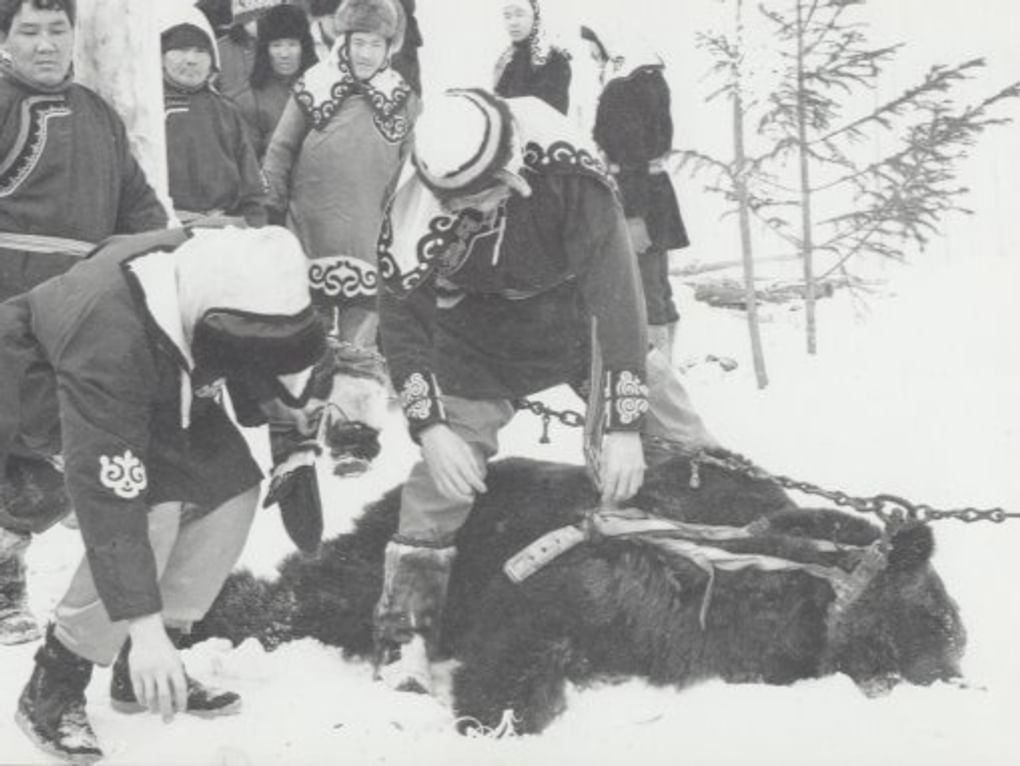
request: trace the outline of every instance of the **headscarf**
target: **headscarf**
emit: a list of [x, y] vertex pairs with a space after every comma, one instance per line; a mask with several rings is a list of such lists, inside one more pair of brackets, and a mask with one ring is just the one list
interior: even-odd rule
[[518, 45], [527, 45], [529, 50], [529, 58], [532, 68], [538, 68], [545, 65], [553, 49], [552, 44], [548, 41], [541, 14], [539, 0], [527, 0], [533, 11], [534, 19], [532, 28], [527, 38], [520, 43], [513, 43], [505, 49], [497, 60], [495, 67], [494, 82], [498, 83], [504, 71], [512, 59]]

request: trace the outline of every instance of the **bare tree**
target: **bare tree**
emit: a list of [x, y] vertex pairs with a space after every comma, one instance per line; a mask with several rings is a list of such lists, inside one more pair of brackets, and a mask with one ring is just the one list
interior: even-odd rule
[[[951, 211], [969, 212], [961, 203], [968, 190], [957, 181], [959, 165], [987, 127], [1011, 122], [999, 113], [1004, 101], [1020, 96], [1018, 81], [972, 104], [961, 104], [957, 88], [986, 65], [979, 57], [951, 66], [933, 65], [919, 82], [879, 105], [865, 97], [876, 92], [885, 67], [895, 59], [902, 45], [869, 46], [866, 23], [854, 18], [865, 0], [778, 0], [757, 6], [769, 28], [771, 62], [757, 62], [775, 69], [779, 80], [743, 122], [756, 121], [761, 150], [736, 167], [695, 152], [688, 155], [697, 171], [714, 171], [711, 187], [748, 211], [786, 246], [795, 248], [803, 263], [808, 353], [817, 352], [816, 296], [818, 282], [838, 271], [845, 275], [854, 258], [866, 253], [901, 260], [915, 249], [923, 249]], [[700, 42], [713, 56], [717, 73], [724, 56], [739, 61], [748, 55], [744, 48], [721, 49], [717, 36], [705, 35]], [[819, 275], [816, 262], [819, 253], [825, 253], [830, 265]], [[739, 200], [738, 183], [749, 191]], [[726, 0], [740, 6], [744, 0]]]

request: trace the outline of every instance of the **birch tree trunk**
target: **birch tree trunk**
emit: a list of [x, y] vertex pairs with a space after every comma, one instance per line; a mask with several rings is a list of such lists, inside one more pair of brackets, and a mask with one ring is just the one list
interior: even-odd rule
[[801, 207], [801, 246], [805, 287], [805, 305], [807, 352], [812, 355], [817, 353], [816, 296], [816, 286], [813, 257], [814, 253], [811, 186], [809, 162], [809, 149], [807, 135], [807, 109], [805, 103], [807, 95], [805, 52], [805, 26], [802, 0], [796, 0], [797, 46], [797, 120]]
[[75, 67], [75, 80], [94, 90], [110, 103], [125, 123], [132, 150], [157, 195], [172, 218], [174, 209], [168, 195], [166, 143], [163, 98], [161, 50], [155, 3], [170, 0], [79, 0], [77, 5]]
[[758, 387], [763, 390], [768, 384], [768, 379], [758, 317], [758, 302], [755, 286], [755, 273], [750, 220], [750, 206], [747, 182], [747, 161], [745, 143], [743, 57], [745, 53], [743, 26], [743, 0], [736, 0], [736, 24], [737, 32], [736, 59], [733, 65], [734, 89], [732, 102], [733, 106], [733, 133], [735, 177], [735, 193], [738, 205], [738, 213], [746, 302], [746, 313], [754, 368]]

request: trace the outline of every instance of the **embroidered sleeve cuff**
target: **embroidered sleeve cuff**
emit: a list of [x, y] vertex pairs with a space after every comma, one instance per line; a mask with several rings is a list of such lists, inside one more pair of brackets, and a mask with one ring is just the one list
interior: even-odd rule
[[423, 372], [415, 372], [406, 377], [400, 389], [400, 398], [412, 438], [417, 442], [420, 434], [424, 429], [434, 424], [446, 422], [446, 414], [440, 398], [440, 394], [434, 374]]
[[617, 431], [624, 430], [631, 431], [640, 430], [644, 422], [644, 416], [648, 409], [648, 387], [641, 373], [633, 370], [606, 370], [604, 380], [604, 390], [606, 411], [606, 431]]

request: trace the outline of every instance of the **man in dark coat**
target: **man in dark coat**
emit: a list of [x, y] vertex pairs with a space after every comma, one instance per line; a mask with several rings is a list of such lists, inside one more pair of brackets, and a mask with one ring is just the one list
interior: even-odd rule
[[421, 444], [424, 460], [413, 468], [402, 494], [399, 532], [387, 547], [385, 585], [376, 613], [381, 677], [396, 689], [430, 692], [429, 653], [434, 647], [454, 553], [453, 536], [469, 515], [477, 492], [485, 492], [486, 460], [497, 451], [497, 433], [513, 416], [512, 400], [566, 382], [581, 388], [589, 379], [588, 347], [594, 318], [604, 372], [592, 384], [604, 392], [605, 436], [595, 447], [601, 457], [592, 460], [605, 503], [624, 501], [640, 489], [645, 466], [640, 433], [654, 434], [697, 448], [716, 446], [667, 361], [648, 349], [640, 281], [615, 187], [590, 147], [561, 114], [536, 98], [502, 100], [481, 90], [457, 90], [434, 99], [416, 129], [414, 167], [406, 170], [380, 235], [380, 269], [386, 288], [379, 300], [382, 345], [414, 439]]
[[667, 157], [672, 150], [673, 124], [670, 108], [670, 91], [664, 76], [664, 64], [656, 53], [635, 46], [615, 45], [609, 37], [596, 35], [589, 27], [582, 27], [582, 38], [588, 41], [594, 59], [602, 72], [604, 85], [597, 107], [593, 136], [609, 163], [610, 170], [620, 188], [634, 251], [637, 255], [646, 300], [650, 341], [668, 357], [672, 358], [675, 330], [679, 317], [673, 298], [669, 278], [668, 250], [689, 247], [689, 240], [669, 174]]
[[[238, 695], [210, 690], [185, 675], [173, 642], [207, 611], [242, 550], [254, 514], [261, 475], [244, 439], [222, 406], [224, 385], [249, 426], [259, 403], [279, 400], [291, 407], [321, 407], [321, 392], [311, 399], [312, 366], [325, 354], [325, 337], [310, 302], [305, 258], [294, 236], [279, 226], [260, 229], [173, 230], [111, 240], [71, 270], [0, 306], [0, 526], [21, 532], [41, 532], [74, 506], [86, 552], [36, 656], [34, 671], [18, 702], [17, 722], [41, 748], [71, 760], [93, 761], [103, 756], [85, 713], [85, 692], [94, 665], [115, 662], [110, 695], [116, 709], [221, 715], [238, 709]], [[50, 460], [59, 455], [64, 461], [64, 482], [54, 481]]]
[[166, 227], [168, 217], [131, 153], [124, 124], [111, 107], [94, 92], [72, 81], [71, 67], [74, 41], [75, 6], [72, 0], [0, 0], [0, 40], [7, 55], [0, 57], [0, 300], [20, 293], [66, 269], [95, 244], [114, 234], [139, 232]]

